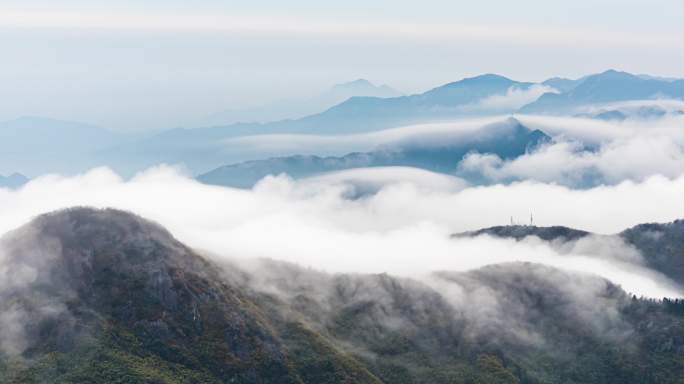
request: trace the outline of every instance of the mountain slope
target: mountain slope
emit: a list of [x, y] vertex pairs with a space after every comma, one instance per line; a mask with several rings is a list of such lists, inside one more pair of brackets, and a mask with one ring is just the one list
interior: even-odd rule
[[[10, 357], [4, 368], [0, 366], [0, 382], [122, 382], [133, 383], [166, 382], [302, 383], [297, 369], [303, 362], [291, 358], [269, 319], [249, 298], [219, 277], [218, 269], [175, 240], [161, 227], [126, 213], [110, 210], [73, 209], [43, 216], [3, 240], [4, 256], [2, 262], [7, 271], [29, 273], [29, 277], [19, 274], [3, 281], [0, 302], [4, 329], [12, 329], [11, 333], [3, 332], [1, 350]], [[378, 382], [373, 376], [325, 341], [309, 337], [299, 341], [307, 348], [318, 348], [328, 364], [323, 374], [334, 372], [340, 379], [371, 383]]]
[[511, 238], [519, 240], [529, 236], [535, 236], [546, 241], [552, 241], [560, 239], [567, 241], [576, 240], [591, 234], [585, 231], [570, 228], [561, 226], [542, 227], [523, 225], [508, 225], [506, 226], [498, 226], [486, 228], [464, 233], [455, 234], [454, 237], [471, 237], [483, 235], [487, 235], [505, 238]]
[[497, 75], [488, 74], [465, 79], [438, 87], [421, 94], [391, 98], [354, 97], [320, 114], [304, 119], [306, 123], [314, 123], [318, 125], [328, 122], [339, 122], [347, 126], [344, 132], [356, 132], [404, 124], [434, 120], [463, 115], [474, 114], [465, 108], [492, 96], [503, 95], [512, 88], [524, 90], [532, 86], [532, 83], [522, 83]]
[[[663, 274], [684, 287], [684, 220], [677, 220], [670, 223], [655, 223], [641, 224], [623, 231], [617, 234], [609, 236], [602, 235], [602, 237], [615, 237], [634, 247], [641, 253], [647, 266]], [[486, 228], [475, 231], [457, 234], [453, 237], [468, 237], [484, 235], [520, 240], [532, 235], [546, 241], [559, 241], [566, 242], [573, 241], [590, 236], [599, 236], [585, 231], [560, 226], [548, 227], [541, 227], [530, 225], [512, 225]]]
[[581, 78], [576, 80], [558, 77], [554, 77], [546, 80], [541, 84], [549, 86], [561, 92], [567, 92], [573, 89], [582, 82], [585, 78]]
[[294, 178], [300, 178], [328, 172], [356, 168], [371, 167], [404, 166], [415, 167], [441, 173], [452, 173], [465, 155], [470, 152], [493, 153], [502, 158], [510, 159], [519, 156], [549, 140], [549, 136], [538, 130], [530, 130], [515, 119], [511, 118], [505, 121], [486, 126], [470, 135], [449, 140], [445, 139], [435, 143], [414, 143], [404, 144], [396, 148], [390, 148], [364, 153], [351, 153], [341, 157], [293, 156], [246, 162], [224, 166], [198, 176], [198, 180], [210, 184], [247, 188], [252, 186], [259, 180], [268, 175], [276, 175], [284, 173]]
[[[511, 89], [526, 90], [534, 84], [518, 82], [496, 75], [484, 75], [447, 84], [421, 94], [388, 98], [374, 97], [352, 97], [326, 110], [297, 119], [276, 121], [265, 123], [244, 123], [196, 128], [178, 128], [165, 131], [154, 136], [103, 151], [101, 158], [117, 170], [127, 175], [133, 174], [143, 168], [162, 163], [182, 163], [195, 172], [202, 172], [227, 163], [225, 150], [221, 140], [233, 137], [264, 134], [279, 134], [292, 133], [325, 135], [369, 132], [422, 122], [441, 121], [461, 116], [487, 113], [480, 111], [470, 112], [462, 107], [471, 106], [488, 97], [505, 95]], [[512, 112], [515, 108], [496, 111], [502, 113]]]
[[[37, 117], [24, 117], [9, 121], [0, 122], [0, 173], [18, 171], [30, 176], [51, 172], [82, 172], [84, 167], [95, 165], [92, 154], [100, 149], [116, 144], [121, 141], [121, 137], [115, 133], [96, 127], [80, 123], [56, 120]], [[17, 167], [10, 170], [4, 167]]]
[[520, 111], [524, 113], [558, 113], [571, 112], [579, 106], [630, 100], [638, 100], [658, 98], [667, 98], [684, 99], [684, 80], [663, 80], [652, 78], [647, 78], [613, 70], [609, 70], [602, 73], [586, 77], [577, 85], [559, 94], [548, 93], [543, 95], [536, 101], [523, 107]]
[[[456, 116], [464, 114], [459, 108], [480, 101], [485, 98], [496, 95], [503, 95], [512, 87], [526, 89], [534, 84], [519, 82], [497, 75], [487, 74], [450, 83], [419, 94], [389, 98], [371, 97], [353, 97], [325, 111], [296, 120], [276, 122], [252, 127], [252, 133], [276, 133], [280, 132], [297, 133], [339, 134], [343, 133], [364, 132], [417, 122]], [[214, 131], [221, 129], [225, 135], [231, 135], [243, 131], [246, 127], [228, 127], [214, 127]]]
[[364, 78], [345, 83], [337, 84], [319, 95], [308, 99], [283, 101], [251, 108], [229, 110], [214, 114], [199, 122], [203, 126], [212, 126], [232, 124], [243, 122], [254, 122], [263, 123], [297, 118], [318, 113], [345, 101], [352, 97], [378, 97], [385, 98], [401, 96], [399, 92], [386, 85], [377, 86]]
[[637, 248], [642, 254], [652, 268], [661, 272], [670, 277], [674, 280], [684, 285], [684, 220], [677, 220], [670, 223], [656, 223], [642, 224], [626, 230], [619, 234], [623, 239]]
[[453, 383], [676, 383], [684, 372], [684, 303], [673, 300], [658, 302], [629, 297], [620, 288], [602, 279], [527, 263], [500, 264], [465, 273], [439, 272], [422, 282], [385, 275], [329, 274], [269, 260], [215, 264], [197, 255], [157, 225], [122, 211], [79, 208], [46, 215], [2, 238], [0, 297], [0, 383]]
[[29, 180], [27, 177], [19, 173], [14, 173], [8, 176], [0, 175], [0, 188], [16, 188], [21, 186], [28, 182]]

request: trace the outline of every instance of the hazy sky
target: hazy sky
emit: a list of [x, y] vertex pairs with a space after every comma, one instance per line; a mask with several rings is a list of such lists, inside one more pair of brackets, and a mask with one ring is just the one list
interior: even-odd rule
[[639, 73], [684, 77], [684, 2], [678, 0], [506, 1], [482, 0], [475, 2], [425, 0], [420, 2], [396, 0], [328, 2], [314, 1], [217, 1], [143, 0], [91, 1], [3, 0], [0, 6], [0, 121], [29, 114], [84, 121], [115, 129], [156, 129], [190, 124], [214, 112], [314, 94], [333, 84], [361, 77], [412, 93], [478, 73], [493, 72], [522, 80], [538, 80], [557, 75], [575, 77], [612, 68]]

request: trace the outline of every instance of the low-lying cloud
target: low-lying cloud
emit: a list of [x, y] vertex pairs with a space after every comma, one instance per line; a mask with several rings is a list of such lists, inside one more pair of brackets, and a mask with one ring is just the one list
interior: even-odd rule
[[[585, 190], [573, 190], [558, 185], [530, 182], [470, 188], [455, 179], [445, 183], [447, 176], [416, 170], [397, 168], [355, 171], [297, 181], [284, 177], [267, 177], [250, 191], [203, 185], [165, 166], [148, 170], [127, 182], [104, 167], [76, 177], [46, 176], [33, 181], [17, 191], [0, 190], [0, 233], [4, 233], [45, 212], [72, 206], [114, 207], [131, 211], [161, 223], [182, 241], [217, 257], [238, 258], [268, 258], [288, 261], [333, 272], [387, 273], [405, 276], [420, 276], [436, 270], [467, 271], [487, 265], [515, 261], [535, 262], [573, 271], [600, 275], [639, 295], [657, 297], [681, 295], [679, 288], [662, 276], [642, 266], [639, 257], [626, 258], [615, 255], [633, 255], [634, 251], [623, 245], [607, 247], [613, 252], [603, 252], [599, 246], [565, 249], [530, 239], [518, 242], [487, 237], [468, 239], [449, 239], [451, 233], [507, 223], [510, 216], [523, 219], [533, 212], [539, 225], [565, 225], [603, 233], [612, 233], [641, 222], [668, 221], [684, 216], [684, 178], [651, 177], [640, 183], [629, 182]], [[370, 184], [375, 188], [360, 198], [354, 189]]]
[[480, 175], [490, 182], [500, 182], [516, 180], [531, 180], [573, 186], [582, 186], [600, 184], [615, 184], [626, 180], [641, 181], [656, 174], [672, 178], [682, 175], [684, 168], [684, 150], [666, 136], [638, 136], [625, 140], [611, 141], [594, 150], [587, 150], [581, 142], [573, 141], [561, 141], [544, 146], [537, 150], [509, 161], [504, 161], [496, 155], [473, 153], [465, 157], [459, 165], [460, 171], [466, 174]]
[[551, 87], [541, 84], [535, 84], [525, 88], [514, 86], [509, 88], [505, 94], [497, 95], [493, 95], [482, 99], [476, 103], [466, 105], [459, 108], [462, 112], [475, 113], [480, 113], [484, 112], [493, 113], [499, 112], [500, 113], [513, 112], [528, 104], [533, 102], [546, 93], [558, 93], [559, 91]]
[[[461, 162], [454, 160], [453, 169], [458, 175], [479, 183], [509, 183], [514, 181], [531, 180], [582, 188], [604, 184], [614, 185], [626, 181], [642, 182], [652, 176], [679, 177], [684, 171], [684, 115], [671, 115], [653, 120], [604, 121], [597, 119], [522, 115], [516, 117], [521, 124], [532, 130], [537, 129], [553, 137], [552, 142], [515, 159], [505, 160], [488, 153], [472, 153]], [[407, 147], [431, 148], [461, 143], [485, 134], [484, 127], [504, 121], [503, 117], [467, 119], [445, 123], [416, 125], [368, 133], [336, 136], [298, 135], [264, 135], [233, 138], [223, 143], [227, 152], [239, 152], [246, 156], [254, 158], [295, 154], [328, 155], [342, 155], [350, 152], [365, 151], [399, 151]], [[663, 100], [651, 100], [652, 104], [669, 108], [682, 102]]]
[[640, 119], [649, 119], [667, 116], [674, 117], [681, 115], [684, 111], [684, 101], [676, 99], [656, 98], [657, 99], [631, 100], [618, 102], [600, 103], [582, 107], [578, 110], [582, 113], [593, 114], [610, 111], [618, 111], [624, 114], [625, 118]]
[[479, 129], [493, 123], [501, 122], [505, 117], [497, 116], [495, 117], [472, 118], [444, 123], [439, 123], [412, 125], [364, 133], [331, 135], [291, 134], [267, 134], [244, 136], [225, 139], [221, 142], [223, 150], [228, 154], [235, 153], [240, 153], [242, 158], [261, 158], [273, 156], [283, 156], [295, 154], [314, 155], [342, 155], [352, 152], [362, 152], [375, 150], [381, 148], [394, 148], [409, 144], [431, 143], [435, 142], [442, 143], [446, 140], [453, 140], [457, 141], [469, 135], [475, 135]]

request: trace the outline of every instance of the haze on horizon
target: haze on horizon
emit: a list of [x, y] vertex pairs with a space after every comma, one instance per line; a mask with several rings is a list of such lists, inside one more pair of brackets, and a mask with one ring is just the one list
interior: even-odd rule
[[239, 2], [207, 0], [190, 4], [180, 1], [119, 1], [105, 5], [82, 0], [50, 1], [6, 0], [0, 6], [0, 43], [3, 59], [0, 72], [0, 121], [31, 115], [86, 122], [117, 130], [138, 131], [190, 125], [205, 116], [229, 109], [256, 106], [280, 100], [311, 97], [335, 84], [365, 77], [376, 84], [387, 84], [405, 93], [415, 93], [464, 77], [493, 72], [523, 81], [541, 81], [554, 75], [574, 78], [610, 68], [669, 77], [684, 77], [680, 64], [684, 58], [684, 4], [675, 0], [635, 1], [576, 1], [572, 3], [523, 1], [511, 2], [488, 0], [464, 7], [450, 1], [430, 0], [417, 5], [413, 2], [380, 0], [369, 3], [356, 0], [333, 4], [299, 0], [284, 4], [274, 1]]

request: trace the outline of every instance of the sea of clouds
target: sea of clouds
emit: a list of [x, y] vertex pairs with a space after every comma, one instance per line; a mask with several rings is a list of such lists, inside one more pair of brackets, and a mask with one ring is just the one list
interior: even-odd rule
[[[553, 137], [553, 141], [510, 161], [492, 155], [472, 153], [460, 164], [454, 164], [454, 174], [438, 174], [415, 168], [385, 167], [347, 170], [299, 180], [283, 175], [268, 176], [250, 190], [204, 185], [175, 167], [160, 164], [126, 180], [107, 168], [98, 168], [76, 176], [46, 175], [33, 180], [18, 190], [0, 189], [0, 234], [18, 227], [40, 214], [73, 206], [113, 207], [131, 211], [165, 225], [179, 240], [218, 258], [266, 258], [283, 260], [331, 272], [383, 273], [415, 277], [435, 271], [466, 271], [498, 263], [519, 261], [539, 263], [567, 270], [599, 275], [621, 285], [628, 292], [653, 297], [682, 296], [681, 287], [645, 267], [637, 250], [606, 236], [594, 236], [563, 247], [532, 238], [516, 241], [483, 236], [475, 238], [450, 238], [455, 233], [506, 224], [512, 219], [526, 224], [532, 214], [537, 225], [562, 225], [602, 234], [613, 234], [643, 222], [667, 222], [684, 217], [684, 119], [678, 115], [653, 121], [633, 120], [610, 122], [580, 118], [537, 116], [517, 116], [521, 123], [531, 129], [540, 129]], [[410, 142], [437, 143], [441, 140], [457, 140], [500, 118], [488, 118], [399, 128], [379, 132], [345, 136], [261, 136], [233, 139], [229, 143], [255, 148], [287, 146], [286, 150], [296, 152], [301, 147], [330, 149], [338, 145], [365, 148], [389, 147]], [[458, 176], [475, 174], [485, 183], [476, 183]]]
[[[509, 222], [510, 217], [525, 221], [532, 212], [538, 225], [565, 225], [601, 233], [613, 233], [642, 222], [669, 221], [684, 216], [684, 178], [651, 177], [641, 182], [626, 181], [617, 185], [578, 190], [558, 185], [529, 181], [503, 185], [469, 187], [459, 179], [410, 168], [385, 168], [357, 170], [296, 181], [285, 176], [267, 177], [251, 190], [245, 190], [204, 185], [170, 167], [160, 166], [146, 171], [127, 181], [104, 167], [75, 177], [47, 176], [35, 179], [19, 190], [0, 190], [0, 232], [4, 233], [25, 223], [41, 213], [74, 206], [114, 207], [134, 212], [164, 225], [181, 241], [218, 258], [268, 258], [287, 261], [332, 272], [388, 273], [416, 278], [434, 271], [467, 271], [487, 265], [513, 261], [535, 262], [568, 270], [599, 275], [621, 285], [629, 292], [654, 297], [682, 295], [680, 288], [663, 276], [644, 267], [637, 251], [622, 243], [607, 244], [601, 237], [591, 238], [570, 248], [560, 247], [533, 239], [518, 241], [486, 237], [452, 239], [450, 234]], [[354, 188], [372, 191], [359, 197]]]

